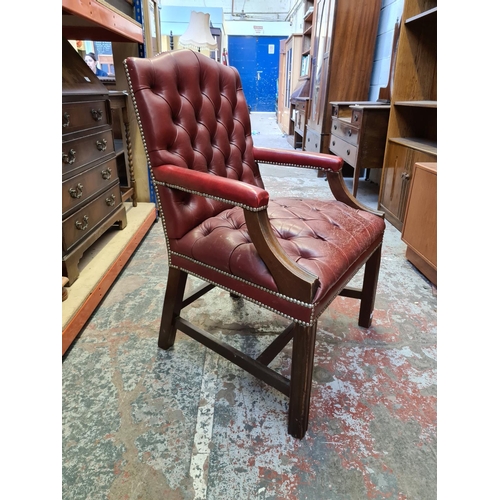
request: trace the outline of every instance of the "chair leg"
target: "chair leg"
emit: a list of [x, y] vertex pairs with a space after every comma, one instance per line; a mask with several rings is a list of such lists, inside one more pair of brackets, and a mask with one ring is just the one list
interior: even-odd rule
[[187, 277], [187, 273], [175, 268], [169, 268], [167, 284], [162, 315], [158, 342], [158, 346], [163, 349], [168, 349], [174, 344], [176, 333], [175, 321], [180, 314], [182, 308], [182, 304]]
[[378, 248], [366, 263], [364, 275], [359, 316], [358, 321], [359, 326], [367, 328], [371, 326], [377, 287], [381, 258], [381, 244]]
[[314, 361], [314, 355], [316, 335], [316, 323], [310, 327], [306, 327], [296, 324], [293, 340], [292, 360], [290, 386], [289, 416], [288, 423], [288, 432], [294, 437], [302, 440], [307, 430], [308, 426], [310, 402]]

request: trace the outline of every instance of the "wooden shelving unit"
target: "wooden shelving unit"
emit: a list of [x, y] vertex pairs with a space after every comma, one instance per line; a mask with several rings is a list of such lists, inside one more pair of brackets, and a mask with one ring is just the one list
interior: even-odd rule
[[123, 2], [124, 6], [130, 5], [130, 9], [128, 13], [119, 10], [112, 5], [102, 0], [62, 0], [62, 36], [67, 39], [81, 39], [117, 42], [131, 42], [144, 43], [142, 26], [132, 16], [133, 8], [130, 2]]
[[[126, 228], [120, 231], [108, 231], [86, 250], [81, 260], [80, 277], [67, 289], [68, 294], [62, 305], [62, 355], [66, 352], [111, 286], [157, 218], [156, 207], [148, 198], [144, 201], [137, 197], [137, 183], [133, 168], [127, 170], [128, 176], [121, 190], [123, 199], [130, 199], [132, 203], [125, 203], [128, 223]], [[137, 56], [139, 44], [144, 44], [143, 26], [133, 18], [134, 13], [132, 0], [112, 0], [113, 4], [100, 0], [62, 0], [62, 30], [63, 38], [75, 40], [113, 41], [113, 54], [119, 61], [128, 56]], [[141, 167], [139, 173], [147, 170], [136, 121], [128, 120], [133, 116], [127, 103], [126, 80], [121, 65], [117, 65], [115, 89], [110, 92], [113, 110], [116, 110], [121, 132], [115, 143], [118, 159], [122, 158], [131, 168], [133, 161]], [[140, 188], [147, 193], [149, 189], [147, 185], [147, 177], [142, 176]]]
[[408, 202], [409, 189], [416, 162], [437, 162], [437, 0], [406, 0], [403, 11], [401, 30], [393, 84], [393, 101], [391, 105], [386, 146], [379, 199], [379, 209], [385, 212], [388, 221], [402, 231]]

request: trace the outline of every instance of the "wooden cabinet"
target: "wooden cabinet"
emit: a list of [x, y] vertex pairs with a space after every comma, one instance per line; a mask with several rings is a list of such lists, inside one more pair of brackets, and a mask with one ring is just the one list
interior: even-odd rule
[[420, 163], [415, 163], [409, 193], [404, 225], [402, 231], [402, 239], [407, 245], [406, 257], [411, 262], [434, 284], [437, 285], [437, 163]]
[[311, 53], [310, 100], [306, 125], [306, 136], [304, 149], [308, 151], [328, 153], [331, 127], [331, 112], [330, 101], [362, 101], [368, 99], [369, 88], [381, 5], [381, 0], [361, 0], [354, 2], [347, 0], [316, 0], [314, 8], [314, 18]]
[[415, 162], [437, 162], [437, 56], [436, 44], [437, 20], [437, 0], [406, 0], [404, 5], [399, 43], [394, 75], [391, 106], [379, 199], [379, 209], [385, 212], [388, 221], [400, 230], [402, 229], [408, 200], [408, 192]]
[[329, 148], [330, 152], [341, 157], [354, 169], [352, 194], [356, 197], [359, 180], [359, 176], [362, 169], [382, 168], [384, 156], [390, 105], [371, 102], [360, 104], [349, 102], [331, 102], [332, 110]]
[[62, 70], [63, 81], [62, 90], [62, 274], [69, 279], [68, 286], [72, 285], [79, 275], [78, 263], [86, 249], [92, 244], [108, 229], [117, 222], [121, 230], [127, 225], [126, 212], [121, 197], [112, 126], [111, 110], [108, 91], [67, 41], [63, 39]]
[[302, 38], [300, 34], [292, 34], [283, 44], [283, 53], [281, 54], [279, 82], [278, 105], [278, 124], [283, 133], [288, 135], [292, 135], [294, 131], [294, 125], [291, 115], [291, 95], [298, 82], [299, 76], [301, 56], [301, 50]]

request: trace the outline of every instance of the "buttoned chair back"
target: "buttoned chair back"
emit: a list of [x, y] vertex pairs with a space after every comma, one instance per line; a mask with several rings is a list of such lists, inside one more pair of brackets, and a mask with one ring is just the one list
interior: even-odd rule
[[[167, 54], [151, 59], [135, 60], [129, 71], [129, 75], [134, 84], [134, 97], [137, 107], [147, 111], [140, 114], [140, 122], [149, 162], [154, 174], [155, 169], [164, 165], [172, 165], [237, 180], [262, 188], [263, 184], [258, 167], [253, 156], [250, 118], [239, 75], [235, 68], [219, 64], [200, 54], [189, 50], [182, 50], [176, 58]], [[170, 216], [164, 220], [169, 238], [179, 238], [208, 217], [219, 213], [227, 208], [227, 204], [174, 189], [159, 189], [160, 207]], [[135, 71], [136, 64], [140, 70]]]
[[[307, 431], [317, 322], [322, 313], [339, 294], [360, 299], [359, 326], [366, 328], [371, 326], [385, 224], [382, 214], [360, 204], [347, 190], [341, 174], [342, 159], [333, 155], [281, 149], [254, 147], [252, 139], [250, 116], [237, 70], [188, 49], [163, 53], [153, 58], [127, 58], [124, 65], [156, 193], [159, 211], [166, 235], [169, 271], [158, 344], [165, 350], [173, 345], [177, 329], [182, 331], [280, 391], [289, 397], [288, 432], [301, 439]], [[219, 287], [290, 319], [292, 323], [255, 359], [223, 342], [181, 316], [181, 310], [215, 286]], [[325, 172], [333, 195], [331, 200], [292, 198], [270, 199], [259, 170], [259, 163], [318, 169]], [[269, 368], [270, 362], [293, 340], [291, 376], [286, 377]], [[188, 275], [197, 276], [208, 284], [186, 298], [184, 292]], [[348, 283], [364, 265], [364, 276], [362, 289], [348, 288]]]

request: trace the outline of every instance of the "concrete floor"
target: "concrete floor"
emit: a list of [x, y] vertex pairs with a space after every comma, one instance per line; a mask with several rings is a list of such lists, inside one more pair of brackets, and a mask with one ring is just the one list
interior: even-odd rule
[[[404, 257], [406, 248], [399, 231], [387, 223], [373, 324], [369, 330], [357, 327], [356, 300], [338, 297], [319, 321], [309, 429], [303, 441], [294, 440], [286, 432], [287, 398], [179, 332], [175, 346], [167, 352], [158, 349], [156, 343], [167, 273], [165, 244], [161, 225], [156, 222], [65, 357], [62, 366], [63, 411], [62, 488], [64, 500], [200, 499], [221, 500], [266, 499], [300, 500], [415, 499], [436, 499], [437, 342], [436, 335], [437, 291]], [[287, 325], [287, 320], [239, 299], [233, 301], [225, 291], [213, 290], [189, 307], [187, 318], [251, 353], [258, 353]], [[261, 166], [270, 195], [327, 197], [329, 192], [326, 182], [313, 171]], [[255, 145], [290, 148], [276, 123], [273, 113], [252, 114]], [[378, 185], [361, 180], [357, 198], [376, 208]], [[270, 365], [284, 374], [289, 372], [289, 348]], [[240, 333], [251, 330], [251, 337]]]

